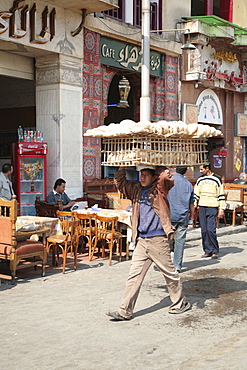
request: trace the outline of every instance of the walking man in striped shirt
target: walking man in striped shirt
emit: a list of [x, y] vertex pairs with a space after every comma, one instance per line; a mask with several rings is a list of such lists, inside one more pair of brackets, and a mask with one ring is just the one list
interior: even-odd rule
[[217, 216], [221, 219], [224, 215], [224, 210], [226, 206], [223, 183], [220, 177], [211, 171], [210, 164], [200, 165], [200, 171], [202, 175], [197, 180], [194, 190], [194, 196], [196, 203], [196, 207], [200, 206], [199, 207], [199, 219], [201, 230], [202, 240], [202, 244], [204, 252], [201, 258], [208, 258], [210, 257], [214, 259], [218, 258], [219, 248], [216, 232], [216, 222]]

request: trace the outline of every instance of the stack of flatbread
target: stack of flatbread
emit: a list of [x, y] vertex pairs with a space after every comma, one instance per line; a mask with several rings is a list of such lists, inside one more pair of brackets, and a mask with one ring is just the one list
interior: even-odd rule
[[137, 136], [154, 136], [167, 137], [190, 138], [201, 138], [218, 137], [222, 137], [223, 135], [221, 131], [211, 126], [203, 124], [187, 124], [181, 121], [164, 121], [164, 120], [156, 122], [143, 121], [137, 122], [137, 123], [131, 120], [124, 120], [119, 123], [111, 123], [107, 126], [103, 125], [96, 128], [87, 130], [84, 136], [96, 137], [105, 138]]

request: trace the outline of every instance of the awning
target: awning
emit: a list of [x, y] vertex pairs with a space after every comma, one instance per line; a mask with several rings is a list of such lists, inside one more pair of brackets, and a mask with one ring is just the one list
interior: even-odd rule
[[[217, 16], [210, 15], [208, 16], [197, 16], [183, 17], [181, 18], [187, 21], [199, 21], [208, 26], [209, 26], [209, 33], [207, 36], [211, 37], [232, 38], [232, 44], [238, 46], [242, 45], [245, 46], [247, 45], [247, 28], [242, 27], [225, 20]], [[205, 27], [203, 27], [196, 32], [205, 34]], [[189, 32], [193, 32], [192, 28]]]
[[247, 36], [247, 28], [242, 27], [234, 24], [219, 17], [217, 16], [212, 15], [208, 16], [198, 16], [182, 17], [182, 19], [187, 20], [199, 20], [208, 24], [212, 26], [218, 25], [219, 26], [227, 26], [234, 27], [234, 33], [235, 35], [242, 34], [246, 34]]
[[118, 0], [49, 0], [49, 3], [54, 5], [55, 6], [64, 8], [72, 11], [81, 13], [81, 9], [86, 9], [86, 14], [91, 13], [104, 11], [113, 9], [118, 7]]

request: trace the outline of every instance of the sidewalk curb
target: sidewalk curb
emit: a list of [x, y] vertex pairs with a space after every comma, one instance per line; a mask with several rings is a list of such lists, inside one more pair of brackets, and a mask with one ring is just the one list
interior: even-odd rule
[[[245, 225], [239, 225], [237, 226], [223, 226], [218, 229], [217, 230], [217, 236], [231, 235], [234, 234], [238, 233], [247, 232], [247, 226]], [[194, 240], [200, 240], [201, 238], [201, 231], [200, 227], [193, 230], [188, 230], [186, 238], [186, 242]]]

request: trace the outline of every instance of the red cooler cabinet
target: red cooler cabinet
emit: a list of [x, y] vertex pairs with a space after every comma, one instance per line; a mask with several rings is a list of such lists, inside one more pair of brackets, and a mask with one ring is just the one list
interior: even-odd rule
[[41, 200], [44, 200], [46, 195], [46, 156], [48, 152], [47, 144], [42, 142], [18, 142], [12, 144], [12, 162], [14, 170], [12, 178], [13, 182], [13, 186], [16, 193], [19, 204], [20, 211], [20, 215], [36, 216], [35, 203], [36, 196], [39, 195]]

